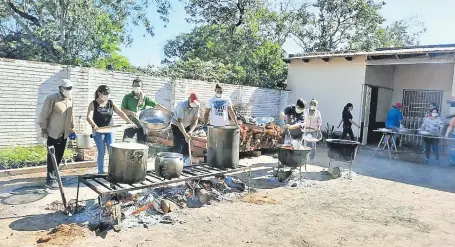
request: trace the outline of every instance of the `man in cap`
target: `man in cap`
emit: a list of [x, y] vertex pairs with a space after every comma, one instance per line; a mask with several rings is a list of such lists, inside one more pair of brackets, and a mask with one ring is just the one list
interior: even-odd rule
[[[397, 102], [389, 111], [387, 115], [387, 118], [385, 123], [385, 127], [388, 129], [395, 129], [403, 126], [402, 125], [403, 116], [401, 111], [402, 105], [401, 103]], [[396, 135], [393, 135], [392, 145], [395, 146], [397, 137]], [[385, 139], [384, 141], [386, 142], [389, 140]]]
[[171, 122], [171, 126], [173, 134], [173, 151], [177, 153], [181, 153], [184, 157], [185, 162], [185, 166], [191, 165], [191, 161], [188, 159], [189, 153], [189, 148], [191, 136], [194, 130], [197, 126], [200, 112], [200, 104], [197, 96], [195, 93], [191, 93], [188, 99], [183, 101], [179, 102], [175, 109], [173, 117]]
[[[60, 164], [65, 151], [68, 137], [74, 136], [73, 98], [71, 94], [73, 86], [72, 82], [68, 79], [61, 79], [59, 86], [59, 92], [49, 95], [45, 100], [41, 112], [39, 120], [39, 125], [41, 129], [41, 133], [42, 137], [47, 139], [47, 146], [54, 146], [57, 164]], [[52, 161], [51, 156], [48, 152], [47, 159], [47, 170], [46, 187], [53, 189], [58, 189], [58, 185], [56, 179], [54, 167]]]
[[143, 82], [137, 77], [132, 84], [132, 92], [124, 96], [121, 106], [122, 111], [126, 113], [130, 119], [132, 121], [136, 124], [137, 128], [129, 128], [124, 131], [123, 139], [132, 138], [137, 134], [137, 141], [141, 143], [146, 143], [147, 139], [146, 131], [140, 126], [138, 119], [138, 112], [145, 109], [148, 106], [161, 110], [168, 113], [173, 113], [163, 106], [157, 103], [152, 99], [143, 93]]

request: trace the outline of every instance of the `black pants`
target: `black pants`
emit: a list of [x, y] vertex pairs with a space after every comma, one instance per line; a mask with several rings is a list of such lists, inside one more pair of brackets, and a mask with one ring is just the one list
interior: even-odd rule
[[354, 136], [351, 126], [343, 126], [343, 130], [341, 138], [343, 141], [346, 137], [348, 133], [349, 135], [351, 140], [354, 141]]
[[123, 139], [124, 140], [127, 138], [133, 138], [136, 134], [137, 136], [137, 141], [140, 143], [146, 143], [147, 141], [147, 136], [145, 133], [144, 129], [142, 127], [138, 127], [136, 128], [131, 128], [125, 129]]
[[[67, 141], [68, 140], [63, 138], [55, 139], [48, 137], [47, 140], [47, 146], [54, 146], [55, 150], [55, 154], [58, 166], [60, 164], [64, 154], [66, 147]], [[55, 171], [49, 151], [48, 150], [47, 161], [47, 176], [46, 180], [47, 182], [51, 182], [56, 181], [57, 177], [56, 179]]]
[[439, 161], [439, 148], [438, 143], [439, 145], [439, 140], [434, 138], [423, 138], [423, 140], [425, 144], [425, 158], [428, 160], [430, 157], [431, 150], [433, 150], [434, 154], [436, 160]]
[[[171, 126], [173, 135], [173, 152], [179, 153], [185, 156], [188, 155], [189, 155], [189, 147], [187, 142], [185, 139], [184, 135], [176, 125], [172, 124]], [[184, 129], [188, 132], [190, 130], [190, 126]]]

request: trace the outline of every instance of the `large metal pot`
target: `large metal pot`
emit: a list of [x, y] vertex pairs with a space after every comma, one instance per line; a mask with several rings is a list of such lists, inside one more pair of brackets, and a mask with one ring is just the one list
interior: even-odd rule
[[291, 148], [293, 147], [281, 147], [280, 149], [279, 147], [278, 159], [282, 165], [293, 168], [296, 168], [301, 166], [305, 164], [307, 160], [307, 156], [312, 149], [309, 147], [303, 147], [296, 149]]
[[168, 127], [171, 121], [172, 117], [171, 115], [160, 110], [152, 109], [154, 108], [150, 108], [144, 110], [140, 112], [139, 117], [139, 122], [141, 126], [145, 129], [149, 131], [155, 131], [164, 129]]
[[162, 153], [158, 153], [155, 159], [155, 172], [157, 175], [162, 177], [166, 179], [178, 178], [182, 174], [184, 165], [183, 164], [183, 155], [178, 153], [168, 152], [160, 152]]
[[239, 163], [240, 137], [240, 129], [236, 126], [224, 126], [220, 127], [208, 126], [207, 149], [207, 164], [220, 169], [233, 168], [238, 167]]
[[132, 184], [141, 182], [145, 180], [147, 168], [148, 151], [149, 147], [146, 145], [135, 143], [115, 143], [110, 146], [109, 160], [108, 179], [111, 182], [117, 183]]
[[358, 145], [359, 147], [360, 143], [355, 141], [336, 139], [327, 139], [326, 142], [327, 142], [328, 150], [328, 156], [331, 160], [340, 161], [350, 162], [354, 160], [356, 156]]
[[77, 148], [82, 149], [91, 148], [94, 146], [94, 142], [92, 138], [91, 139], [91, 135], [87, 134], [78, 134], [76, 138]]

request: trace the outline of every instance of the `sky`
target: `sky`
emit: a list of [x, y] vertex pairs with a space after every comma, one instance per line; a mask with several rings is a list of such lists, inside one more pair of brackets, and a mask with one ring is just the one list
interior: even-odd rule
[[[420, 36], [420, 42], [422, 45], [443, 44], [455, 44], [455, 30], [452, 25], [455, 23], [455, 15], [452, 13], [455, 8], [455, 0], [386, 0], [386, 4], [381, 11], [388, 22], [416, 17], [423, 23], [427, 30], [424, 34]], [[189, 32], [194, 28], [194, 24], [190, 24], [185, 21], [186, 14], [181, 3], [177, 4], [178, 0], [171, 0], [173, 8], [169, 17], [170, 21], [165, 28], [154, 10], [150, 10], [149, 17], [154, 24], [155, 30], [155, 36], [152, 37], [146, 33], [143, 27], [132, 27], [133, 43], [128, 47], [122, 47], [122, 54], [128, 58], [133, 65], [138, 66], [145, 66], [149, 64], [159, 66], [164, 57], [163, 50], [167, 40], [172, 39], [179, 34]], [[297, 53], [301, 51], [298, 45], [290, 39], [283, 46], [287, 53]]]

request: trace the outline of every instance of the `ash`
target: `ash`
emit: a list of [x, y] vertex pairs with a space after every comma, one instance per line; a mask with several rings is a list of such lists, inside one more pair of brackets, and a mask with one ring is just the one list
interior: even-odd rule
[[130, 193], [117, 194], [107, 198], [102, 199], [102, 207], [100, 208], [96, 200], [85, 201], [85, 205], [80, 208], [73, 218], [76, 223], [85, 224], [94, 231], [104, 232], [112, 229], [116, 231], [127, 228], [142, 227], [147, 228], [159, 224], [180, 224], [185, 223], [179, 220], [180, 209], [187, 208], [196, 208], [213, 204], [211, 203], [227, 200], [232, 200], [242, 197], [247, 189], [243, 182], [235, 178], [228, 176], [220, 176], [199, 180], [193, 180], [182, 183], [160, 188], [148, 189], [140, 191], [134, 194]]

